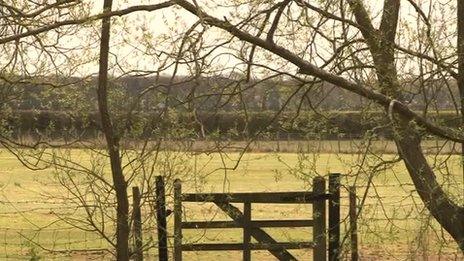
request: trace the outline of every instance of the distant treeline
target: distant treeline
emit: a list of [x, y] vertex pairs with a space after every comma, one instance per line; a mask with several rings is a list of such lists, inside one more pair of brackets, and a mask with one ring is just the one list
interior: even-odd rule
[[[168, 134], [170, 139], [196, 138], [241, 139], [258, 135], [260, 139], [341, 139], [360, 138], [375, 127], [387, 123], [387, 116], [382, 112], [362, 112], [358, 111], [346, 112], [332, 112], [321, 114], [306, 111], [298, 113], [285, 112], [278, 115], [272, 111], [246, 113], [242, 112], [222, 112], [212, 113], [204, 112], [198, 113], [178, 112], [160, 116], [159, 112], [150, 113], [142, 112], [129, 115], [121, 115], [115, 119], [119, 131], [135, 138], [148, 138]], [[10, 113], [4, 125], [13, 136], [38, 135], [63, 138], [75, 135], [85, 138], [91, 138], [99, 135], [100, 125], [98, 114], [94, 113], [84, 115], [71, 112], [63, 112], [39, 110], [20, 110]], [[460, 123], [459, 117], [453, 112], [445, 111], [428, 115], [428, 119], [449, 127], [458, 127]], [[378, 135], [385, 138], [390, 138], [391, 134], [388, 127], [375, 130]]]
[[[306, 85], [300, 89], [301, 82], [290, 79], [276, 79], [263, 81], [251, 80], [248, 84], [239, 79], [220, 77], [177, 77], [173, 80], [169, 76], [151, 77], [129, 76], [111, 80], [109, 95], [112, 110], [124, 110], [136, 103], [138, 111], [149, 112], [162, 108], [169, 107], [181, 113], [193, 109], [200, 111], [215, 111], [230, 112], [244, 110], [254, 112], [279, 111], [285, 103], [285, 110], [294, 111], [298, 110], [309, 111], [316, 109], [322, 111], [356, 111], [363, 110], [372, 105], [369, 101], [345, 90], [326, 82], [322, 82]], [[9, 82], [0, 81], [1, 91], [11, 90], [13, 98], [3, 99], [0, 94], [0, 102], [7, 103], [12, 110], [41, 110], [66, 111], [80, 109], [94, 112], [97, 108], [96, 93], [95, 87], [97, 79], [93, 77], [87, 78], [64, 78], [51, 77], [42, 79], [30, 79], [30, 81]], [[455, 80], [431, 80], [419, 85], [414, 79], [408, 80], [404, 79], [402, 83], [404, 91], [403, 98], [408, 107], [416, 111], [455, 110], [458, 103], [459, 92]], [[61, 87], [53, 87], [42, 82], [51, 82]]]

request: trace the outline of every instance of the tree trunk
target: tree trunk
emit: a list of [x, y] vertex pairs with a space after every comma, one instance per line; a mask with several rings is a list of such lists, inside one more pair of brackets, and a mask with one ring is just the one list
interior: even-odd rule
[[[461, 125], [462, 128], [464, 128], [464, 1], [460, 0], [457, 0], [457, 36], [458, 34], [457, 41], [458, 65], [458, 85], [460, 101]], [[461, 143], [461, 156], [463, 176], [463, 197], [464, 195], [464, 143]]]
[[[109, 154], [113, 183], [116, 195], [117, 204], [116, 231], [116, 255], [117, 259], [122, 261], [129, 260], [129, 234], [130, 230], [128, 222], [128, 217], [129, 205], [127, 193], [127, 185], [122, 171], [119, 147], [119, 140], [114, 130], [111, 120], [108, 107], [108, 96], [107, 92], [108, 78], [108, 63], [109, 49], [110, 27], [110, 17], [106, 17], [102, 19], [102, 30], [100, 50], [99, 72], [98, 87], [97, 91], [98, 99], [98, 106], [102, 124], [102, 129], [104, 133], [107, 144], [107, 150]], [[104, 12], [110, 12], [112, 5], [112, 0], [104, 0]]]
[[434, 217], [440, 224], [453, 238], [458, 244], [461, 250], [464, 251], [464, 208], [459, 206], [450, 199], [437, 181], [435, 174], [428, 164], [420, 146], [420, 138], [409, 120], [400, 119], [396, 127], [397, 134], [395, 140], [397, 146], [400, 154], [404, 162], [416, 189], [424, 204]]
[[[458, 205], [450, 199], [438, 182], [434, 173], [427, 161], [420, 146], [421, 141], [420, 136], [415, 125], [411, 119], [400, 115], [396, 120], [394, 115], [390, 115], [392, 120], [395, 135], [394, 137], [395, 143], [418, 193], [426, 207], [443, 228], [450, 234], [457, 243], [462, 251], [464, 251], [464, 208]], [[378, 77], [378, 81], [381, 88], [381, 92], [396, 99], [401, 100], [400, 88], [395, 63], [393, 44], [395, 40], [396, 32], [396, 27], [398, 23], [400, 6], [400, 0], [384, 0], [384, 9], [379, 30], [367, 30], [373, 28], [369, 16], [363, 6], [362, 1], [358, 0], [349, 0], [356, 19], [358, 23], [364, 26], [361, 30], [369, 45]], [[393, 108], [387, 108], [388, 113], [392, 113]], [[394, 101], [390, 106], [395, 105]]]

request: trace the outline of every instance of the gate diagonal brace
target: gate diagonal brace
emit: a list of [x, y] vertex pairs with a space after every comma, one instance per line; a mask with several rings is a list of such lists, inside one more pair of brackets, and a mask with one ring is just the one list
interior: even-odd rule
[[[217, 206], [236, 222], [243, 225], [243, 214], [238, 208], [234, 206], [229, 203], [221, 202], [214, 202]], [[258, 227], [253, 227], [249, 230], [251, 234], [259, 243], [272, 244], [278, 243], [273, 238], [262, 229]], [[268, 249], [270, 253], [274, 255], [277, 259], [282, 260], [298, 260], [283, 247], [276, 249]]]

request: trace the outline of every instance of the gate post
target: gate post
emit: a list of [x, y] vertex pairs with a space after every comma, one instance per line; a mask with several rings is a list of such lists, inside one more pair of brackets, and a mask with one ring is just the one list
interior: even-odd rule
[[167, 227], [166, 216], [165, 193], [165, 187], [164, 180], [162, 176], [156, 176], [156, 213], [157, 223], [158, 245], [158, 251], [159, 261], [168, 261], [167, 237]]
[[143, 261], [143, 249], [142, 232], [141, 209], [140, 207], [141, 197], [139, 188], [135, 186], [136, 187], [132, 187], [133, 201], [133, 229], [135, 245], [135, 255], [134, 260], [139, 261]]
[[357, 226], [357, 206], [356, 187], [354, 186], [350, 186], [349, 189], [349, 214], [350, 226], [350, 230], [351, 244], [350, 242], [351, 250], [351, 261], [358, 261], [359, 258], [358, 253], [358, 247]]
[[182, 259], [182, 195], [181, 180], [177, 178], [174, 182], [174, 260], [177, 261], [181, 261]]
[[251, 237], [251, 228], [252, 230], [251, 223], [251, 204], [250, 202], [246, 202], [244, 203], [243, 224], [243, 246], [244, 244], [243, 253], [243, 261], [250, 261], [251, 259], [250, 245]]
[[[326, 261], [326, 201], [323, 197], [323, 199], [317, 200], [313, 204], [313, 218], [314, 222], [313, 233], [313, 241], [314, 245], [313, 254], [313, 260], [318, 261]], [[322, 177], [315, 177], [313, 180], [313, 192], [317, 195], [325, 195], [325, 179]]]
[[329, 175], [329, 191], [330, 195], [329, 206], [329, 242], [329, 261], [338, 261], [340, 253], [340, 173], [333, 173]]

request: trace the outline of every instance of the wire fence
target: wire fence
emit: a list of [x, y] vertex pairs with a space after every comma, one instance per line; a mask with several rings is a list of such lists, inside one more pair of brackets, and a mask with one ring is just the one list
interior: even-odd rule
[[[77, 206], [69, 206], [69, 204], [54, 202], [33, 200], [35, 201], [22, 201], [16, 202], [6, 201], [0, 202], [0, 218], [2, 221], [2, 226], [0, 226], [0, 260], [22, 260], [26, 259], [33, 260], [38, 260], [42, 258], [46, 258], [46, 260], [62, 260], [68, 258], [71, 260], [90, 257], [98, 259], [111, 259], [113, 247], [110, 241], [115, 239], [114, 224], [105, 224], [107, 231], [104, 231], [105, 236], [88, 226], [75, 226], [69, 223], [73, 220], [66, 220], [68, 215], [65, 210], [75, 210]], [[156, 235], [156, 225], [150, 217], [152, 215], [151, 206], [147, 205], [142, 208], [144, 215], [143, 233], [146, 245], [146, 254], [150, 256], [155, 255]], [[85, 219], [85, 215], [81, 213], [72, 212], [76, 215], [71, 218], [80, 218]], [[11, 204], [16, 205], [16, 210], [5, 210], [4, 206], [11, 206]], [[34, 217], [33, 220], [27, 217]]]
[[[359, 236], [359, 253], [361, 258], [371, 260], [381, 257], [396, 259], [464, 260], [462, 253], [455, 243], [430, 215], [416, 192], [413, 182], [403, 173], [395, 173], [389, 178], [375, 178], [369, 186], [365, 177], [357, 182], [353, 182], [359, 175], [347, 172], [342, 183], [341, 205], [343, 257], [348, 259], [349, 249], [349, 238], [345, 237], [349, 231], [347, 186], [356, 184], [360, 215], [357, 221]], [[108, 211], [107, 223], [98, 225], [106, 230], [102, 233], [89, 226], [85, 210], [92, 206], [90, 200], [85, 206], [75, 201], [67, 201], [62, 194], [55, 198], [36, 194], [35, 198], [26, 193], [25, 199], [20, 195], [8, 195], [0, 197], [0, 259], [15, 260], [46, 258], [46, 260], [83, 259], [90, 257], [97, 259], [111, 259], [114, 247], [110, 244], [114, 239], [114, 213]], [[259, 151], [292, 152], [299, 151], [298, 146], [317, 153], [352, 153], [358, 146], [360, 141], [303, 142], [289, 140], [272, 143], [264, 141], [256, 145]], [[157, 232], [155, 212], [153, 208], [154, 195], [144, 194], [142, 212], [144, 253], [149, 261], [157, 256]], [[258, 175], [264, 164], [276, 164], [264, 158], [243, 177], [238, 178], [242, 190], [254, 189], [272, 191], [293, 186], [296, 182], [285, 185], [290, 178], [286, 176], [278, 178], [271, 176], [264, 181], [257, 179], [263, 177]], [[289, 218], [307, 218], [311, 210], [299, 205], [270, 207], [257, 205], [253, 212], [256, 219]], [[231, 241], [239, 242], [241, 233], [228, 230], [204, 231], [199, 230], [196, 234], [186, 234], [186, 240], [192, 242]], [[183, 217], [188, 220], [201, 220], [212, 221], [226, 219], [214, 205], [202, 204], [187, 205], [189, 216]], [[195, 190], [194, 186], [202, 186], [202, 191], [209, 192], [208, 183], [225, 184], [233, 177], [225, 172], [217, 178], [208, 177], [199, 180], [189, 188]], [[295, 229], [275, 231], [276, 237], [286, 241], [310, 237], [312, 232]], [[462, 182], [457, 178], [450, 181], [442, 180], [444, 187], [453, 191], [462, 191]], [[169, 251], [172, 251], [172, 217], [168, 218]], [[227, 253], [220, 257], [226, 260], [236, 260], [241, 258], [233, 253]], [[167, 190], [167, 208], [172, 209], [172, 194]], [[377, 144], [379, 150], [385, 151], [385, 146], [392, 146], [388, 141]], [[114, 210], [115, 202], [107, 202], [104, 207]], [[190, 260], [202, 260], [205, 256], [190, 256]], [[463, 202], [462, 195], [457, 192], [452, 195], [462, 196], [455, 201]], [[436, 147], [435, 141], [430, 141], [428, 147]], [[241, 164], [246, 166], [251, 163], [245, 161]], [[60, 186], [50, 182], [49, 186]], [[78, 226], [82, 222], [87, 225]]]
[[[360, 207], [361, 215], [357, 221], [360, 244], [360, 258], [373, 258], [377, 256], [397, 258], [408, 258], [417, 259], [418, 256], [431, 258], [440, 257], [446, 260], [462, 260], [462, 256], [451, 240], [437, 224], [424, 208], [417, 195], [405, 193], [396, 195], [378, 195], [374, 192], [369, 192], [365, 198], [365, 203]], [[12, 202], [0, 201], [0, 206], [15, 204], [17, 212], [1, 207], [0, 215], [4, 221], [8, 217], [9, 222], [2, 222], [0, 229], [0, 259], [17, 260], [28, 258], [32, 260], [39, 260], [32, 258], [46, 257], [47, 260], [68, 258], [72, 259], [88, 257], [111, 259], [112, 245], [95, 231], [86, 231], [63, 223], [58, 221], [48, 227], [35, 227], [31, 223], [29, 228], [15, 227], [15, 219], [27, 218], [27, 216], [43, 216], [47, 219], [48, 213], [76, 208], [63, 203], [37, 200]], [[145, 246], [145, 256], [153, 258], [157, 256], [156, 223], [153, 218], [152, 206], [146, 205], [142, 207], [143, 219], [143, 235]], [[291, 218], [295, 216], [300, 218], [309, 216], [306, 208], [299, 205], [274, 207], [271, 211], [265, 206], [258, 206], [256, 218], [270, 217]], [[205, 220], [214, 221], [222, 218], [218, 210], [204, 204], [188, 206], [190, 215], [184, 218], [192, 220]], [[202, 232], [195, 234], [187, 234], [186, 238], [192, 242], [227, 240], [239, 240], [240, 234], [226, 234], [222, 230], [210, 233]], [[341, 199], [342, 239], [349, 230], [348, 219], [348, 193], [342, 189]], [[310, 231], [304, 232], [291, 230], [282, 233], [279, 237], [293, 240], [310, 235]], [[391, 184], [378, 185], [376, 189], [390, 189], [399, 185]], [[358, 189], [358, 204], [362, 201], [364, 189], [361, 185]], [[343, 240], [345, 250], [344, 255], [347, 259], [349, 239]], [[172, 220], [168, 219], [168, 234], [172, 234]], [[414, 185], [406, 183], [400, 185], [414, 191]], [[199, 260], [205, 256], [191, 256], [191, 258]], [[236, 256], [231, 254], [225, 256], [233, 260]], [[168, 202], [168, 208], [172, 207], [172, 202]], [[21, 204], [28, 208], [22, 209]]]

